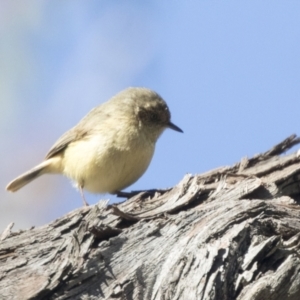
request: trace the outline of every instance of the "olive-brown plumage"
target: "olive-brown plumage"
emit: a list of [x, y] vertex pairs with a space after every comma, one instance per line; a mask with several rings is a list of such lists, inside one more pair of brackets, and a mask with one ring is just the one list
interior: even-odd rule
[[134, 183], [146, 170], [153, 155], [156, 141], [166, 127], [181, 132], [183, 131], [171, 122], [171, 116], [166, 102], [154, 91], [144, 88], [128, 88], [92, 110], [74, 127], [61, 136], [49, 151], [44, 161], [34, 168], [20, 176], [8, 184], [7, 190], [14, 192], [41, 175], [47, 173], [57, 173], [65, 175], [76, 182], [82, 192], [83, 188], [93, 193], [115, 193]]

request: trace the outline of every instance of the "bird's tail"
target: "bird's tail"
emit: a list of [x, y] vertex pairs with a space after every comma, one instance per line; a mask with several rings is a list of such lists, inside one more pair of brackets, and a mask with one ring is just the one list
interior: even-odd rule
[[18, 177], [12, 181], [6, 186], [6, 190], [11, 191], [9, 192], [14, 192], [18, 190], [32, 181], [43, 174], [48, 173], [47, 169], [51, 163], [51, 159], [43, 162], [42, 163], [23, 174]]

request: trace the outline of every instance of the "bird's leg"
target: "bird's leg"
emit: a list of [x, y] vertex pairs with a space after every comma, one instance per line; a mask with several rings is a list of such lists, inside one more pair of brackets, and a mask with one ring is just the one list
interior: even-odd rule
[[126, 198], [128, 199], [141, 193], [143, 198], [150, 196], [154, 196], [154, 194], [158, 192], [158, 193], [163, 194], [171, 189], [150, 189], [148, 190], [143, 190], [127, 192], [119, 191], [114, 192], [113, 194], [120, 198]]
[[84, 194], [82, 185], [79, 185], [79, 190], [83, 201], [83, 205], [85, 206], [89, 206], [89, 205], [86, 200]]
[[118, 198], [126, 198], [128, 199], [139, 194], [143, 192], [146, 192], [144, 191], [140, 190], [142, 191], [134, 191], [128, 192], [118, 191], [114, 193]]
[[117, 191], [112, 194], [115, 194], [117, 197], [122, 198], [130, 198], [132, 196], [132, 192], [125, 192], [121, 191]]

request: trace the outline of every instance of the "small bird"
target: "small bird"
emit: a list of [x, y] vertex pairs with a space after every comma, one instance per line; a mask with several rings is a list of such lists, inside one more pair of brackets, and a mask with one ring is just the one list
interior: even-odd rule
[[15, 179], [7, 185], [6, 189], [13, 193], [43, 174], [62, 174], [74, 181], [79, 189], [83, 200], [84, 205], [88, 205], [83, 194], [83, 188], [92, 193], [106, 193], [115, 194], [134, 183], [143, 175], [150, 163], [154, 152], [156, 141], [167, 127], [179, 132], [184, 132], [171, 122], [171, 114], [165, 101], [155, 92], [147, 88], [131, 87], [122, 91], [106, 102], [93, 109], [74, 127], [61, 136], [49, 151], [43, 162]]

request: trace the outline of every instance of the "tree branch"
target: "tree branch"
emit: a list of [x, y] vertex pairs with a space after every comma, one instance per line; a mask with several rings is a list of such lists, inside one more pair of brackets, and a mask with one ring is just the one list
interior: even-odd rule
[[293, 135], [266, 152], [249, 159], [245, 158], [233, 166], [219, 168], [200, 175], [186, 175], [178, 185], [171, 189], [139, 192], [121, 204], [109, 205], [104, 200], [93, 206], [78, 209], [45, 226], [24, 231], [11, 232], [11, 224], [0, 237], [0, 299], [192, 299], [252, 299], [293, 299], [300, 299], [300, 157], [296, 153], [280, 156], [285, 151], [300, 142], [300, 138]]

